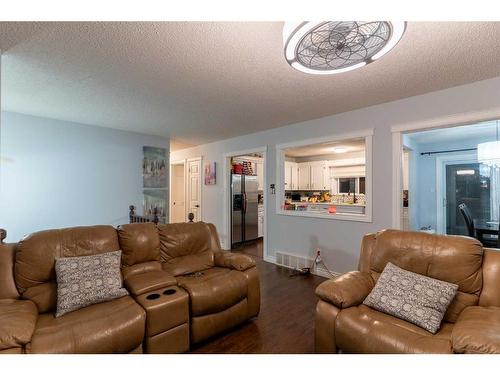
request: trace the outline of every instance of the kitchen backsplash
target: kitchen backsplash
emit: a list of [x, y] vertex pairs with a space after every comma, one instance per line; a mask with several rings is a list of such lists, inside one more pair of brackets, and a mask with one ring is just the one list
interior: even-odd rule
[[[354, 195], [345, 193], [334, 194], [330, 194], [328, 190], [323, 191], [295, 191], [292, 193], [286, 193], [286, 198], [291, 199], [294, 201], [300, 201], [300, 198], [304, 199], [314, 197], [320, 197], [327, 193], [330, 198], [330, 202], [334, 204], [347, 203], [354, 203]], [[366, 204], [366, 198], [364, 194], [356, 194], [356, 204]], [[320, 198], [319, 201], [323, 201]]]

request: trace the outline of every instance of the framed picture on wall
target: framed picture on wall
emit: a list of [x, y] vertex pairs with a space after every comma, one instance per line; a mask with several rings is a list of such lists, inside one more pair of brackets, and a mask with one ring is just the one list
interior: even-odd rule
[[204, 177], [205, 185], [215, 185], [216, 183], [216, 162], [207, 162], [204, 167]]
[[167, 189], [167, 153], [165, 148], [143, 146], [143, 188], [156, 188]]
[[144, 216], [153, 216], [156, 210], [157, 215], [162, 223], [166, 223], [167, 203], [167, 189], [143, 189], [143, 212]]

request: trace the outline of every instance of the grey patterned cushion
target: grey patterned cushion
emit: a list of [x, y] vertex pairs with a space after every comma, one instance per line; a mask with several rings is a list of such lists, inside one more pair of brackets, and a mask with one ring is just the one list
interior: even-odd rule
[[432, 333], [436, 333], [439, 328], [444, 315], [449, 305], [453, 299], [458, 289], [458, 285], [453, 284], [404, 270], [396, 266], [391, 263], [387, 263], [375, 286], [366, 298], [363, 303], [371, 308], [410, 322], [427, 330]]
[[57, 306], [56, 317], [59, 317], [69, 312], [94, 304], [118, 298], [129, 294], [122, 286], [122, 281], [120, 269], [121, 255], [121, 250], [102, 254], [89, 256], [60, 258], [56, 259], [55, 269], [57, 278]]

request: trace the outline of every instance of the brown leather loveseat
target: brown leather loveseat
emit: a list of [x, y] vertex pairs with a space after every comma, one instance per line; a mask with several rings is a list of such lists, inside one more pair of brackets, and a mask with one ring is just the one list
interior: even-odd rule
[[[428, 233], [388, 230], [368, 235], [363, 238], [358, 271], [352, 271], [318, 285], [316, 293], [320, 299], [316, 306], [315, 327], [315, 342], [316, 352], [327, 353], [500, 353], [500, 251], [495, 249], [483, 249], [481, 243], [474, 239], [466, 237], [432, 235]], [[362, 303], [374, 286], [380, 274], [388, 262], [407, 270], [458, 285], [458, 292], [448, 308], [439, 331], [434, 335], [413, 324], [370, 308]]]
[[[110, 226], [79, 227], [44, 231], [31, 234], [16, 244], [0, 244], [0, 353], [139, 353], [145, 351], [151, 353], [176, 353], [188, 350], [191, 344], [199, 342], [257, 315], [260, 307], [259, 281], [254, 261], [249, 257], [222, 251], [214, 225], [201, 223], [155, 225], [151, 223], [123, 225], [117, 229]], [[130, 295], [107, 302], [92, 305], [56, 318], [54, 314], [57, 295], [55, 268], [55, 258], [98, 254], [122, 249], [122, 277]]]

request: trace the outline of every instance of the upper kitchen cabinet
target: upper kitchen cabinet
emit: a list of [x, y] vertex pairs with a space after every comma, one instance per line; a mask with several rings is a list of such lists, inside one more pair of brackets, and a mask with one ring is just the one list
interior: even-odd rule
[[264, 166], [263, 162], [257, 162], [256, 165], [256, 171], [258, 186], [258, 190], [264, 190]]
[[285, 161], [285, 168], [284, 172], [285, 176], [284, 175], [285, 181], [285, 190], [297, 190], [298, 188], [298, 170], [297, 163], [288, 161]]
[[320, 161], [316, 162], [310, 162], [310, 185], [312, 190], [325, 190], [329, 189], [326, 182], [327, 180], [326, 161]]
[[[292, 171], [287, 173], [288, 169], [285, 162], [285, 181], [289, 174], [292, 187], [292, 190], [328, 190], [328, 172], [326, 166], [326, 161], [315, 161], [313, 162], [292, 163], [297, 167], [289, 169]], [[297, 176], [295, 180], [293, 174], [296, 170]]]
[[298, 163], [298, 190], [309, 190], [311, 185], [310, 184], [311, 165], [308, 163]]

